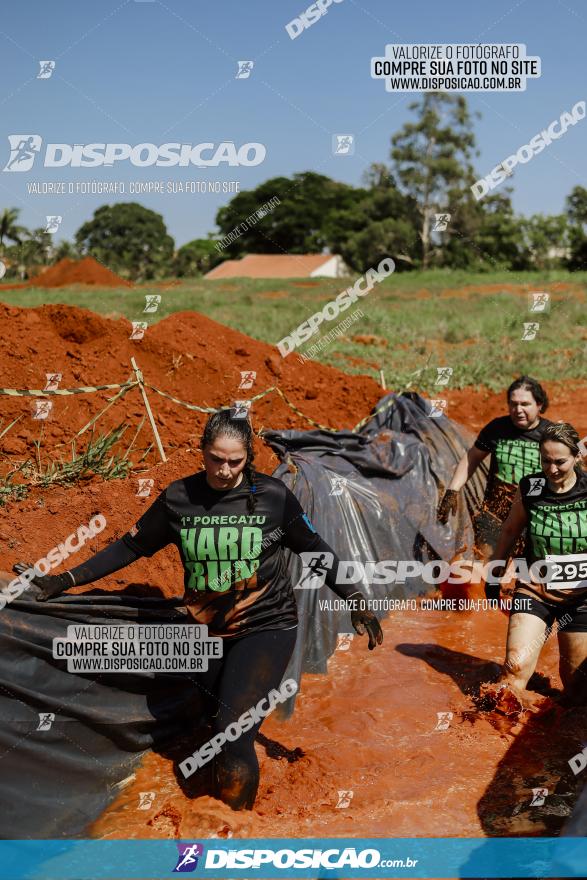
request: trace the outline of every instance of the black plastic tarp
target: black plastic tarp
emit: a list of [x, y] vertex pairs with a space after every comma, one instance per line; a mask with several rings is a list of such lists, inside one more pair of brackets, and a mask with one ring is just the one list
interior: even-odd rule
[[[436, 417], [430, 401], [414, 393], [388, 394], [376, 405], [373, 415], [360, 431], [266, 431], [263, 438], [278, 454], [282, 462], [274, 473], [296, 494], [320, 535], [333, 547], [340, 559], [366, 561], [451, 559], [463, 549], [471, 559], [474, 542], [471, 513], [480, 506], [486, 481], [486, 467], [480, 468], [465, 487], [466, 504], [459, 506], [457, 518], [451, 518], [448, 526], [440, 526], [435, 519], [438, 500], [453, 474], [457, 462], [472, 441], [472, 436], [443, 415]], [[343, 610], [321, 611], [319, 602], [330, 592], [326, 586], [318, 590], [296, 589], [301, 633], [286, 675], [299, 679], [303, 672], [325, 673], [339, 633], [351, 631], [349, 612]], [[433, 589], [418, 577], [408, 577], [404, 584], [363, 582], [361, 590], [368, 598], [406, 598], [428, 593]], [[297, 555], [287, 553], [294, 584], [300, 580], [303, 565]], [[282, 707], [281, 718], [291, 713], [295, 697]]]
[[[51, 838], [80, 836], [113, 798], [145, 751], [195, 728], [204, 710], [190, 675], [154, 673], [85, 675], [67, 672], [62, 661], [52, 659], [52, 640], [72, 624], [185, 622], [185, 610], [170, 601], [91, 592], [82, 596], [68, 596], [37, 604], [32, 590], [0, 611], [0, 838]], [[444, 417], [430, 417], [430, 403], [414, 394], [388, 395], [378, 405], [377, 412], [360, 432], [268, 431], [264, 438], [283, 459], [275, 474], [290, 486], [309, 514], [315, 526], [343, 560], [361, 560], [451, 558], [457, 549], [474, 542], [468, 509], [461, 507], [455, 528], [439, 526], [434, 519], [440, 484], [446, 485], [468, 440], [457, 426]], [[325, 587], [319, 591], [296, 590], [300, 612], [300, 635], [287, 676], [326, 670], [326, 661], [335, 648], [337, 632], [350, 632], [349, 612], [319, 610], [317, 593], [331, 592]], [[369, 597], [408, 596], [429, 589], [415, 578], [405, 586], [363, 587]], [[477, 475], [466, 490], [469, 502], [479, 504], [485, 477]], [[290, 559], [294, 583], [302, 570], [297, 556]]]
[[186, 623], [186, 612], [165, 599], [141, 599], [115, 595], [67, 596], [41, 604], [35, 601], [36, 586], [25, 593], [31, 598], [17, 600], [0, 612], [0, 838], [52, 838], [78, 836], [118, 793], [117, 785], [131, 773], [142, 752], [194, 725], [200, 700], [190, 677], [182, 674], [126, 673], [87, 675], [68, 672], [64, 661], [52, 659], [52, 638], [65, 636], [68, 624]]

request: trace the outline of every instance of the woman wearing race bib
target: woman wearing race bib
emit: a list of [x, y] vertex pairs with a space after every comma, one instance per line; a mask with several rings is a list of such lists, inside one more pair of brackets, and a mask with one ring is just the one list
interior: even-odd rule
[[481, 430], [474, 444], [462, 457], [455, 471], [451, 482], [438, 507], [437, 516], [439, 522], [446, 525], [450, 513], [456, 514], [459, 492], [474, 473], [483, 460], [490, 454], [490, 468], [483, 503], [474, 521], [476, 546], [481, 556], [488, 558], [495, 547], [501, 526], [509, 512], [517, 485], [522, 477], [535, 472], [540, 468], [539, 442], [546, 427], [552, 423], [540, 415], [548, 408], [548, 398], [546, 392], [536, 380], [525, 375], [512, 382], [507, 391], [509, 414], [492, 420]]
[[580, 467], [579, 435], [569, 423], [555, 423], [545, 428], [540, 444], [542, 471], [522, 478], [509, 514], [503, 526], [493, 558], [496, 564], [493, 578], [488, 579], [485, 590], [488, 598], [498, 600], [500, 592], [499, 576], [503, 576], [503, 566], [522, 531], [526, 529], [526, 565], [528, 573], [518, 574], [508, 630], [506, 658], [501, 681], [517, 689], [524, 689], [535, 669], [545, 638], [557, 621], [560, 656], [560, 676], [567, 693], [576, 685], [585, 686], [577, 679], [584, 677], [586, 671], [578, 671], [587, 658], [587, 475]]
[[[150, 557], [171, 543], [177, 547], [184, 569], [184, 601], [194, 622], [208, 626], [208, 635], [223, 637], [223, 659], [210, 659], [207, 672], [189, 673], [204, 697], [214, 697], [219, 708], [213, 719], [213, 736], [239, 728], [238, 736], [227, 736], [214, 764], [216, 795], [234, 809], [252, 809], [259, 782], [259, 767], [253, 745], [262, 720], [257, 709], [268, 703], [271, 707], [296, 643], [298, 613], [292, 585], [283, 554], [284, 548], [332, 561], [331, 567], [322, 566], [326, 584], [341, 598], [350, 600], [352, 626], [360, 636], [368, 632], [370, 650], [383, 641], [380, 624], [355, 585], [337, 585], [338, 557], [316, 532], [297, 499], [281, 481], [253, 470], [253, 432], [248, 419], [232, 417], [229, 410], [222, 410], [209, 417], [201, 441], [205, 470], [171, 483], [126, 534], [71, 571], [34, 578], [42, 601], [56, 596], [72, 586], [91, 583], [121, 569], [142, 557]], [[20, 562], [13, 568], [20, 573], [30, 567]]]

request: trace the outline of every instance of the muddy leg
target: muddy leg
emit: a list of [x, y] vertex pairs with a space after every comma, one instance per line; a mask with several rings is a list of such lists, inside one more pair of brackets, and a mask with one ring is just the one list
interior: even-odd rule
[[587, 664], [587, 632], [568, 632], [563, 630], [558, 633], [558, 638], [560, 654], [559, 670], [561, 679], [566, 693], [577, 697], [581, 694], [587, 694], [587, 678], [586, 674]]
[[545, 621], [534, 615], [523, 613], [514, 613], [510, 617], [507, 640], [506, 657], [500, 681], [517, 690], [525, 689], [536, 667], [538, 659], [544, 643], [547, 626]]

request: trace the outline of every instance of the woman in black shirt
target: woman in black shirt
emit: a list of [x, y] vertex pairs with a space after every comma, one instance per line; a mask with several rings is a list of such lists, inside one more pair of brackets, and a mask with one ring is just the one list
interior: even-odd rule
[[[509, 625], [505, 663], [501, 681], [515, 688], [524, 689], [534, 671], [546, 637], [557, 622], [560, 654], [560, 676], [566, 691], [584, 689], [587, 655], [587, 475], [580, 467], [579, 435], [568, 423], [555, 423], [546, 428], [540, 442], [542, 471], [522, 478], [510, 512], [503, 526], [493, 558], [497, 564], [495, 574], [504, 575], [499, 570], [499, 562], [506, 560], [520, 534], [526, 529], [526, 566], [529, 574], [518, 575]], [[495, 577], [486, 583], [486, 596], [491, 599], [499, 599], [500, 583]]]
[[501, 526], [510, 510], [518, 482], [525, 475], [534, 472], [540, 468], [539, 442], [544, 430], [551, 422], [541, 416], [548, 406], [548, 398], [546, 392], [536, 380], [525, 375], [514, 381], [507, 390], [508, 415], [495, 418], [481, 430], [474, 444], [462, 457], [438, 507], [437, 516], [439, 522], [446, 525], [450, 513], [456, 514], [459, 492], [475, 472], [482, 461], [489, 455], [490, 459], [489, 475], [482, 505], [474, 520], [476, 546], [482, 556], [487, 558], [494, 549]]
[[[232, 418], [229, 410], [222, 410], [209, 417], [201, 441], [205, 470], [171, 483], [125, 535], [71, 571], [32, 579], [40, 587], [42, 600], [56, 596], [68, 588], [91, 583], [173, 543], [178, 549], [184, 568], [184, 601], [195, 622], [207, 625], [209, 635], [223, 637], [223, 659], [209, 661], [208, 673], [197, 673], [195, 680], [204, 693], [215, 695], [219, 709], [213, 720], [214, 734], [225, 731], [280, 684], [296, 642], [297, 606], [283, 554], [284, 547], [297, 553], [332, 554], [333, 566], [326, 571], [325, 582], [339, 597], [350, 600], [352, 625], [359, 634], [369, 633], [369, 650], [382, 642], [382, 631], [374, 614], [366, 609], [366, 602], [356, 586], [336, 584], [337, 557], [317, 533], [294, 495], [281, 481], [253, 470], [253, 432], [248, 419]], [[262, 721], [256, 714], [255, 723], [235, 739], [226, 741], [215, 762], [216, 795], [235, 809], [252, 808], [260, 777], [253, 743]], [[30, 566], [20, 563], [15, 568], [19, 573]]]

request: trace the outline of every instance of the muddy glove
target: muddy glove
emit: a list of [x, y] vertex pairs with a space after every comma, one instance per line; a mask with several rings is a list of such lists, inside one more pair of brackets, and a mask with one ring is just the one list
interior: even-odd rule
[[368, 646], [369, 650], [373, 650], [377, 644], [382, 644], [383, 638], [383, 634], [379, 622], [373, 612], [367, 610], [367, 603], [365, 598], [359, 593], [355, 593], [350, 599], [358, 605], [358, 610], [351, 611], [351, 622], [357, 634], [362, 635], [367, 631], [369, 638], [369, 642]]
[[[58, 575], [35, 575], [30, 581], [41, 589], [36, 596], [36, 601], [45, 601], [58, 595], [75, 585], [75, 581], [70, 572], [65, 572]], [[20, 575], [25, 571], [33, 568], [32, 564], [18, 562], [13, 567], [13, 571]]]
[[437, 519], [440, 524], [446, 525], [450, 514], [456, 515], [458, 506], [458, 492], [447, 488], [438, 506], [437, 513]]

